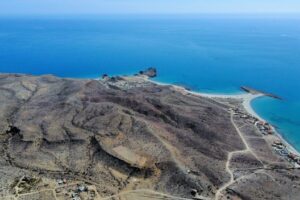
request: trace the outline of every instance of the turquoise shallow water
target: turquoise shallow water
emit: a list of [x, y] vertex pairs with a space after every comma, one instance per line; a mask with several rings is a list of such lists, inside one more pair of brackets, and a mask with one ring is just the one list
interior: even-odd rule
[[276, 126], [285, 139], [300, 151], [300, 40], [300, 18], [276, 18], [252, 17], [190, 16], [127, 16], [103, 17], [70, 17], [66, 18], [56, 17], [4, 17], [0, 18], [0, 72], [12, 72], [36, 74], [54, 74], [59, 76], [80, 78], [97, 77], [104, 73], [115, 74], [132, 74], [148, 66], [156, 66], [159, 72], [158, 81], [185, 85], [196, 91], [224, 93], [240, 93], [239, 86], [245, 85], [276, 94], [282, 97], [283, 101], [266, 98], [257, 99], [252, 104], [257, 112]]

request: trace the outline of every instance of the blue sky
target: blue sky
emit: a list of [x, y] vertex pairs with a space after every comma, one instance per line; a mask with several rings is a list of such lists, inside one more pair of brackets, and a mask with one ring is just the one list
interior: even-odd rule
[[143, 13], [152, 14], [198, 13], [300, 13], [300, 0], [0, 0], [0, 14], [46, 14], [122, 14], [126, 13], [139, 14]]

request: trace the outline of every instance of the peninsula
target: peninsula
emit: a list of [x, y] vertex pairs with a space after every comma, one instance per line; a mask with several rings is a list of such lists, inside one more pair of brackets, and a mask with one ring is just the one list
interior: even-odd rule
[[282, 98], [276, 95], [268, 93], [254, 89], [246, 86], [243, 86], [240, 88], [246, 92], [253, 94], [253, 95], [258, 94], [264, 94], [262, 95], [267, 96], [277, 99], [282, 100]]
[[69, 79], [56, 77], [51, 75], [37, 76], [18, 74], [0, 74], [0, 199], [9, 200], [41, 199], [50, 200], [76, 199], [115, 200], [149, 200], [153, 199], [186, 200], [218, 200], [297, 199], [300, 195], [300, 160], [296, 152], [291, 151], [288, 145], [278, 136], [272, 126], [247, 109], [247, 105], [252, 98], [263, 94], [248, 94], [236, 97], [199, 94], [187, 90], [179, 86], [158, 84], [148, 79], [157, 75], [154, 67], [133, 76], [125, 76], [111, 77], [106, 74], [100, 80], [84, 79]]

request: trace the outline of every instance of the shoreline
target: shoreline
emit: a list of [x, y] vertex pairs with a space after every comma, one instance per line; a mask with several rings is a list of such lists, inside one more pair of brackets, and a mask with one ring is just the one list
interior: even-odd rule
[[[242, 105], [246, 112], [254, 117], [255, 117], [261, 121], [268, 122], [256, 112], [255, 111], [251, 105], [251, 102], [257, 98], [267, 96], [264, 94], [253, 94], [249, 93], [239, 94], [217, 94], [219, 93], [211, 94], [193, 91], [188, 90], [182, 86], [155, 81], [151, 80], [146, 77], [142, 77], [144, 78], [148, 81], [149, 81], [155, 84], [165, 86], [170, 86], [174, 88], [176, 90], [185, 94], [191, 94], [197, 96], [211, 98], [219, 98], [228, 99], [226, 98], [238, 99], [242, 100]], [[300, 156], [300, 151], [299, 151], [295, 148], [285, 139], [283, 137], [276, 129], [275, 127], [271, 125], [271, 127], [275, 134], [273, 135], [275, 136], [285, 145], [287, 150], [292, 153], [298, 156]]]
[[[183, 86], [176, 85], [174, 84], [166, 83], [154, 80], [145, 75], [141, 75], [135, 76], [129, 75], [121, 76], [122, 77], [130, 78], [134, 77], [144, 81], [147, 81], [154, 84], [164, 86], [168, 86], [172, 87], [177, 91], [182, 93], [186, 95], [189, 94], [202, 97], [227, 99], [229, 98], [242, 100], [242, 105], [246, 112], [250, 115], [260, 120], [260, 121], [269, 122], [256, 113], [251, 105], [251, 102], [257, 98], [265, 96], [268, 96], [263, 93], [261, 94], [254, 94], [243, 92], [245, 93], [237, 94], [228, 94], [212, 93], [208, 93], [200, 92], [189, 90]], [[287, 150], [292, 153], [300, 157], [300, 151], [299, 151], [295, 148], [285, 139], [283, 137], [276, 129], [274, 126], [270, 125], [272, 129], [274, 132], [274, 136], [275, 136], [285, 145]], [[84, 79], [99, 80], [99, 78], [78, 78], [80, 79]], [[68, 79], [75, 79], [73, 78], [65, 78]]]

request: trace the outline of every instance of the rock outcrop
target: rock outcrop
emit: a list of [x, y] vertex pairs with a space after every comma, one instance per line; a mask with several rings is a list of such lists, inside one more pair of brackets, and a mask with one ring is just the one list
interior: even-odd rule
[[139, 71], [141, 72], [138, 74], [148, 76], [149, 78], [153, 78], [157, 76], [157, 72], [156, 68], [152, 67], [149, 68], [143, 71]]

